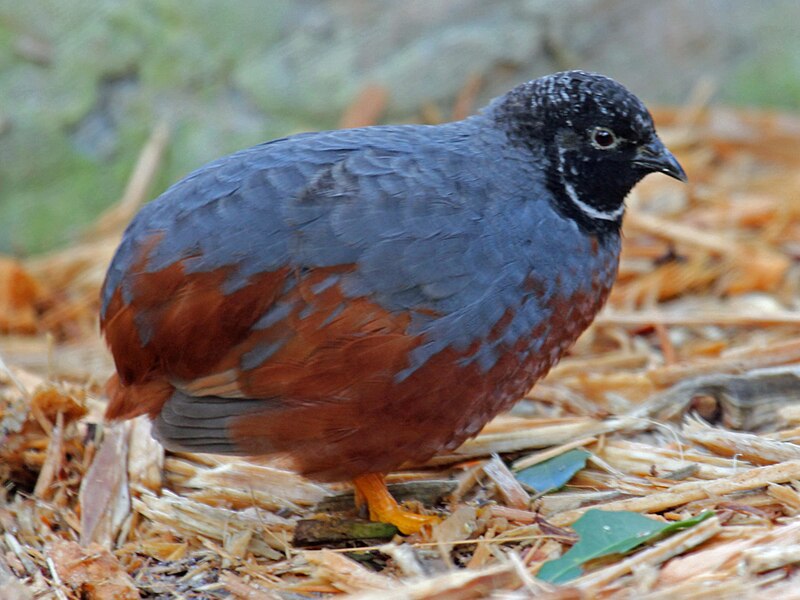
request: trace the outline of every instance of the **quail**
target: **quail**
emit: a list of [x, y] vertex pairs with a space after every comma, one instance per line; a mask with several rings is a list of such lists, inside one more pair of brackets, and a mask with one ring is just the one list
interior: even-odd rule
[[617, 274], [625, 196], [648, 173], [659, 172], [685, 182], [685, 172], [657, 136], [651, 116], [641, 101], [620, 84], [599, 74], [568, 70], [523, 83], [465, 120], [433, 126], [384, 126], [301, 134], [270, 141], [217, 160], [193, 172], [143, 208], [128, 227], [109, 268], [102, 291], [101, 326], [117, 367], [107, 386], [109, 420], [149, 414], [155, 435], [168, 450], [253, 456], [274, 455], [306, 477], [324, 481], [352, 479], [374, 519], [394, 523], [404, 534], [416, 531], [433, 519], [401, 508], [387, 492], [382, 475], [407, 463], [421, 463], [439, 451], [454, 449], [527, 392], [563, 355], [603, 306]]

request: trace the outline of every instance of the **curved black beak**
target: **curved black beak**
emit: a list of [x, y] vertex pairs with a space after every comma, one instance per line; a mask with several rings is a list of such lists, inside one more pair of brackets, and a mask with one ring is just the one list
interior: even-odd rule
[[682, 167], [674, 156], [663, 144], [660, 139], [656, 138], [649, 143], [638, 148], [633, 164], [643, 168], [648, 172], [658, 172], [663, 173], [680, 181], [687, 182], [687, 177]]

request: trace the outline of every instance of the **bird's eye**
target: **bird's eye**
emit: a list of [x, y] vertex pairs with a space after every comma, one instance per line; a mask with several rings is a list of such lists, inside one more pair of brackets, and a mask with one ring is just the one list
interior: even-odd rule
[[614, 148], [619, 142], [619, 138], [615, 135], [613, 131], [605, 127], [596, 127], [591, 131], [590, 138], [592, 143], [597, 149], [606, 150]]

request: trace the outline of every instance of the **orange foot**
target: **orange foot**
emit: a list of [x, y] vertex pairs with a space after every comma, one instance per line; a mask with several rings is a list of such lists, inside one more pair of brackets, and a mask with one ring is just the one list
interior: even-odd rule
[[389, 492], [384, 481], [384, 477], [379, 474], [368, 474], [357, 477], [353, 480], [356, 491], [357, 501], [366, 501], [369, 511], [370, 520], [388, 523], [397, 527], [400, 532], [406, 535], [416, 533], [426, 525], [433, 525], [441, 521], [440, 517], [423, 515], [408, 511], [401, 508]]

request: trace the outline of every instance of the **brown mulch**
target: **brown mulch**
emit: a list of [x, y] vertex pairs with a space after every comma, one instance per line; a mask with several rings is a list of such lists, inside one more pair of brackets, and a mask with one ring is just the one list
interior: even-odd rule
[[[620, 277], [608, 305], [566, 358], [510, 414], [499, 417], [457, 451], [391, 475], [396, 494], [414, 499], [446, 518], [430, 533], [407, 537], [386, 537], [386, 527], [365, 524], [353, 506], [348, 485], [318, 485], [269, 465], [207, 455], [167, 454], [149, 436], [147, 420], [111, 425], [103, 423], [102, 384], [113, 368], [97, 330], [98, 289], [125, 224], [143, 202], [169, 140], [167, 127], [156, 126], [123, 197], [74, 247], [25, 260], [0, 259], [0, 598], [227, 598], [260, 599], [356, 595], [360, 598], [697, 598], [798, 597], [796, 566], [800, 560], [800, 273], [800, 117], [711, 107], [699, 100], [684, 108], [655, 111], [662, 135], [692, 179], [688, 187], [661, 176], [648, 177], [629, 197]], [[576, 541], [569, 526], [591, 507], [639, 512], [672, 522], [711, 509], [717, 514], [701, 524], [617, 560], [602, 562], [568, 585], [554, 586], [535, 579], [542, 562], [560, 555]], [[534, 464], [578, 446], [592, 452], [588, 465], [559, 492], [537, 496], [518, 484], [509, 468]], [[380, 118], [387, 92], [375, 86], [364, 91], [342, 122], [363, 124]], [[455, 112], [468, 112], [481, 83], [477, 78], [466, 84]]]

